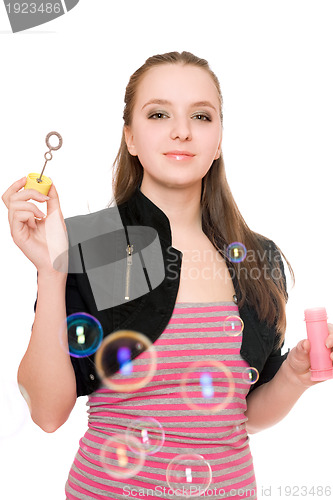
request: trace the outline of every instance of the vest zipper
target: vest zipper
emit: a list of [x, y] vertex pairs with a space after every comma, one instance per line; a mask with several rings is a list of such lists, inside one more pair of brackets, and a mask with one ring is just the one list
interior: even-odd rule
[[127, 245], [126, 251], [127, 253], [127, 259], [126, 278], [126, 283], [125, 300], [129, 300], [129, 296], [130, 276], [130, 272], [132, 264], [132, 257], [133, 249], [133, 245]]

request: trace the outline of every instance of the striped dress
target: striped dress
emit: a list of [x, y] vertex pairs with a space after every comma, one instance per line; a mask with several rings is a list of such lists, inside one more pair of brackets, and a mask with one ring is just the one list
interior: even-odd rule
[[[250, 368], [248, 364], [240, 355], [242, 332], [239, 320], [237, 327], [238, 307], [234, 302], [177, 303], [167, 326], [153, 345], [157, 355], [155, 372], [148, 383], [134, 392], [115, 392], [104, 384], [87, 398], [89, 419], [87, 431], [81, 440], [65, 486], [66, 499], [71, 500], [141, 498], [147, 500], [207, 497], [212, 500], [233, 499], [257, 499], [257, 492], [252, 457], [245, 425], [246, 397], [250, 388], [248, 372]], [[132, 361], [134, 369], [144, 373], [149, 362], [147, 350]], [[120, 370], [113, 377], [114, 381], [121, 376]]]

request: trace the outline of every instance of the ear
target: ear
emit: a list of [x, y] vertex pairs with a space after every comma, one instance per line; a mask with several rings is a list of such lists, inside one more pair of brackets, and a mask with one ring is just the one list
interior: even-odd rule
[[134, 138], [131, 130], [129, 126], [125, 125], [124, 124], [124, 128], [125, 142], [126, 142], [129, 153], [133, 156], [137, 156], [137, 154], [134, 142]]
[[222, 152], [221, 148], [222, 142], [222, 133], [221, 136], [218, 146], [216, 154], [214, 159], [216, 160], [217, 159], [221, 156], [221, 152]]

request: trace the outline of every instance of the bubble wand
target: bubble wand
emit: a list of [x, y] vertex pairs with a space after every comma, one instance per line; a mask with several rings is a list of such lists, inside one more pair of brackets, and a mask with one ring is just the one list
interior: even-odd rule
[[[37, 173], [32, 173], [28, 174], [26, 183], [23, 189], [34, 189], [38, 191], [43, 194], [48, 195], [49, 190], [52, 184], [52, 180], [43, 174], [45, 168], [48, 161], [52, 160], [53, 156], [51, 152], [60, 149], [62, 145], [63, 141], [62, 136], [57, 132], [53, 131], [48, 133], [45, 140], [46, 144], [49, 149], [44, 155], [45, 160], [46, 160], [40, 175]], [[59, 144], [56, 146], [50, 146], [49, 140], [52, 135], [56, 135], [59, 140]]]

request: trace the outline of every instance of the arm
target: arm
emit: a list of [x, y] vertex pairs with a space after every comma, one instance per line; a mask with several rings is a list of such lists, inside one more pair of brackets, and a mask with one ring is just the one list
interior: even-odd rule
[[[310, 376], [310, 360], [309, 356], [310, 348], [310, 344], [308, 340], [301, 340], [290, 352], [287, 358], [283, 363], [273, 379], [254, 390], [247, 398], [247, 410], [245, 414], [248, 419], [246, 423], [247, 433], [253, 434], [274, 425], [286, 416], [297, 401], [307, 388], [320, 382], [312, 382]], [[328, 347], [333, 347], [333, 324], [329, 324], [329, 335], [327, 339], [327, 343]], [[333, 361], [333, 353], [331, 353], [331, 358]]]
[[[32, 328], [31, 337], [27, 350], [20, 364], [18, 372], [18, 381], [25, 389], [29, 395], [31, 415], [34, 422], [46, 432], [53, 432], [67, 420], [76, 400], [76, 388], [75, 377], [69, 354], [60, 343], [60, 333], [66, 323], [65, 293], [66, 285], [66, 274], [38, 273], [38, 298], [36, 308], [35, 320]], [[67, 340], [67, 334], [63, 340]]]

